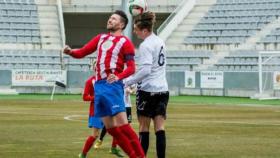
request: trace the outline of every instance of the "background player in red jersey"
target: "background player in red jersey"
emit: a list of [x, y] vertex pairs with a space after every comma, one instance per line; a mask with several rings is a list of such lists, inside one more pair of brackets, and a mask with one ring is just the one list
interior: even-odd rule
[[[128, 154], [130, 158], [144, 158], [145, 155], [135, 132], [128, 123], [124, 103], [124, 87], [122, 79], [126, 78], [135, 72], [134, 47], [131, 41], [126, 37], [122, 35], [122, 32], [125, 28], [128, 22], [128, 19], [126, 15], [123, 11], [115, 11], [110, 17], [107, 23], [107, 29], [110, 33], [99, 34], [83, 47], [79, 49], [72, 49], [67, 45], [62, 52], [76, 58], [81, 58], [94, 52], [97, 51], [96, 78], [95, 87], [95, 116], [102, 117], [102, 120], [109, 134], [111, 134], [117, 141], [120, 147]], [[123, 68], [126, 64], [126, 69]]]
[[85, 84], [83, 96], [83, 100], [86, 101], [90, 101], [89, 111], [88, 126], [90, 128], [92, 128], [93, 132], [93, 134], [87, 138], [87, 139], [84, 145], [82, 153], [78, 156], [81, 158], [85, 158], [92, 145], [98, 136], [99, 134], [99, 129], [103, 127], [103, 126], [102, 122], [100, 118], [94, 117], [94, 90], [93, 86], [95, 81], [95, 76], [91, 76], [86, 82]]

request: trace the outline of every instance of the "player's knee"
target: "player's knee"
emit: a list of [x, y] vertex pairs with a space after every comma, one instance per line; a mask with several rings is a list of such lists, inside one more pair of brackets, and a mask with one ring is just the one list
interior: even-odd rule
[[155, 121], [154, 124], [154, 128], [155, 132], [163, 130], [161, 131], [164, 131], [165, 130], [164, 125], [164, 121]]
[[142, 124], [140, 123], [139, 127], [139, 131], [142, 132], [148, 132], [149, 130], [149, 125], [147, 124]]
[[100, 132], [99, 133], [99, 129], [94, 129], [93, 131], [93, 135], [94, 137], [98, 137]]
[[164, 129], [165, 131], [164, 126], [160, 127], [156, 127], [155, 129], [155, 133], [159, 131], [164, 131]]

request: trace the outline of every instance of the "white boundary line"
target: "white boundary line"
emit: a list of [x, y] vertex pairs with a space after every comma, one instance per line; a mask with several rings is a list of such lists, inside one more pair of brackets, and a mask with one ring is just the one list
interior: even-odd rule
[[279, 105], [259, 104], [237, 104], [231, 103], [233, 104], [223, 103], [212, 103], [214, 104], [210, 103], [192, 103], [174, 102], [176, 103], [171, 103], [173, 104], [187, 107], [190, 106], [195, 106], [193, 105], [198, 106], [223, 106], [227, 107], [231, 106], [235, 107], [233, 106], [249, 107], [272, 107], [279, 108], [280, 110], [280, 106]]
[[[245, 122], [239, 121], [220, 121], [214, 120], [210, 121], [204, 120], [183, 120], [176, 118], [169, 118], [171, 117], [167, 118], [167, 122], [184, 122], [184, 124], [179, 125], [182, 126], [191, 126], [193, 125], [187, 123], [196, 123], [219, 124], [241, 124], [248, 125], [252, 125], [275, 126], [280, 126], [280, 121], [279, 123], [277, 122], [262, 122], [256, 123], [258, 122], [252, 123], [254, 122], [249, 122], [243, 121]], [[87, 120], [80, 120], [75, 118], [80, 117], [85, 117], [88, 115], [67, 115], [69, 116], [64, 116], [63, 119], [68, 121], [81, 122], [87, 122]], [[26, 115], [35, 114], [33, 113], [29, 113], [11, 112], [1, 112], [0, 110], [0, 113], [13, 114], [22, 114]], [[62, 115], [57, 115], [41, 114], [37, 114], [35, 115], [53, 116], [60, 116]], [[135, 121], [130, 124], [134, 125], [138, 125], [137, 121]], [[280, 112], [280, 111], [274, 111], [278, 113]], [[172, 124], [169, 124], [169, 126], [172, 126]]]
[[[215, 120], [211, 121], [201, 120], [181, 120], [177, 118], [170, 118], [169, 117], [168, 122], [177, 122], [192, 123], [196, 123], [217, 124], [238, 124], [251, 125], [255, 125], [272, 126], [280, 126], [280, 122], [270, 123], [262, 122], [258, 123], [250, 122], [243, 121], [245, 122], [239, 121], [219, 121]], [[65, 116], [64, 119], [69, 121], [86, 122], [88, 121], [82, 120], [77, 120], [74, 118], [83, 116], [85, 115], [68, 115], [70, 116]], [[182, 124], [179, 126], [192, 126], [189, 124]], [[133, 125], [138, 125], [138, 123], [136, 122], [132, 122]], [[172, 124], [171, 124], [168, 126], [172, 126]]]
[[81, 117], [85, 117], [85, 115], [69, 115], [67, 116], [66, 117], [65, 115], [64, 120], [70, 121], [83, 122], [88, 122], [85, 120], [79, 120], [74, 118]]
[[[261, 122], [257, 123], [259, 122], [233, 121], [221, 121], [215, 120], [211, 121], [203, 120], [181, 120], [177, 118], [170, 118], [170, 114], [167, 121], [170, 122], [176, 122], [195, 123], [205, 123], [209, 124], [213, 123], [220, 124], [236, 124], [255, 125], [261, 125], [270, 126], [268, 125], [275, 126], [280, 126], [280, 122]], [[64, 115], [63, 119], [68, 121], [83, 122], [87, 122], [87, 118], [86, 120], [80, 120], [76, 118], [79, 117], [87, 117], [87, 115], [71, 115], [65, 116], [66, 115], [45, 114], [35, 113], [19, 112], [13, 111], [7, 110], [9, 111], [2, 111], [0, 108], [0, 113], [5, 114], [15, 114], [32, 115], [51, 116], [56, 116], [60, 117]], [[272, 106], [268, 105], [248, 104], [237, 104], [233, 105], [227, 104], [229, 105], [221, 104], [206, 104], [206, 106], [213, 106], [217, 105], [219, 106], [221, 105], [226, 107], [233, 106], [233, 107], [237, 105], [238, 106], [255, 107], [272, 108], [274, 109], [269, 109], [273, 112], [279, 113], [280, 111], [280, 107], [279, 106], [271, 105]], [[181, 105], [185, 105], [187, 104], [181, 103], [174, 103], [172, 104]], [[137, 121], [135, 121], [131, 124], [135, 125], [138, 125]], [[185, 106], [182, 108], [189, 108], [189, 105]], [[186, 126], [191, 126], [186, 124], [185, 124]], [[193, 105], [194, 105], [198, 105], [194, 103]], [[171, 126], [173, 125], [171, 124], [170, 124]], [[192, 107], [192, 104], [190, 104], [191, 105]]]
[[[258, 122], [253, 123], [255, 122], [251, 122], [243, 121], [245, 122], [239, 121], [220, 121], [214, 120], [210, 121], [204, 120], [182, 120], [174, 119], [169, 119], [169, 121], [170, 123], [170, 120], [174, 120], [171, 122], [175, 121], [173, 122], [178, 122], [193, 123], [191, 124], [195, 123], [199, 123], [212, 124], [210, 123], [215, 124], [238, 124], [251, 125], [255, 125], [272, 126], [280, 126], [280, 122], [274, 122], [276, 123], [268, 122], [267, 123], [265, 122], [256, 123]], [[183, 124], [179, 125], [182, 126], [192, 126], [190, 123], [189, 125]], [[171, 125], [172, 127], [172, 124]]]
[[[87, 115], [67, 115], [69, 116], [65, 116], [64, 119], [65, 120], [70, 121], [83, 122], [87, 122], [87, 120], [78, 120], [74, 118], [79, 117], [83, 117]], [[138, 124], [137, 122], [133, 122], [129, 124], [135, 125], [139, 125]]]

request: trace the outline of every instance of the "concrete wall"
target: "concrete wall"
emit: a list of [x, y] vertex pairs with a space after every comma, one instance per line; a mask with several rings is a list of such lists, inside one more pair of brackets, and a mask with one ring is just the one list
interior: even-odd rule
[[[73, 47], [81, 47], [93, 37], [99, 33], [103, 33], [107, 32], [106, 27], [107, 21], [111, 13], [74, 13], [76, 14], [68, 13], [64, 13], [64, 18], [66, 37], [66, 43], [69, 45]], [[155, 26], [155, 30], [160, 26], [167, 17], [170, 14], [163, 13], [161, 14], [157, 14], [157, 20]], [[136, 46], [137, 47], [141, 41], [134, 36], [133, 35], [132, 40], [133, 42]]]
[[[68, 71], [67, 74], [67, 88], [66, 90], [62, 88], [58, 87], [57, 86], [56, 92], [61, 93], [82, 93], [85, 82], [86, 81], [88, 77], [92, 75], [92, 72], [78, 71]], [[10, 70], [0, 70], [0, 89], [3, 88], [9, 88], [15, 89], [20, 93], [51, 93], [53, 87], [47, 86], [49, 87], [39, 86], [34, 87], [30, 86], [12, 86], [12, 80], [11, 82], [12, 75], [11, 77], [12, 74]]]
[[[224, 89], [200, 89], [200, 73], [196, 71], [196, 78], [195, 82], [196, 88], [184, 88], [184, 72], [167, 72], [167, 78], [170, 91], [172, 95], [196, 95], [219, 96], [227, 96], [246, 97], [250, 97], [258, 92], [258, 72], [224, 72]], [[82, 93], [85, 81], [93, 72], [73, 71], [67, 71], [67, 89], [57, 88], [57, 93]], [[53, 87], [11, 87], [11, 70], [0, 70], [0, 87], [10, 87], [17, 90], [17, 92], [22, 93], [50, 93]], [[272, 89], [272, 73], [264, 73], [264, 76], [267, 76], [267, 85], [266, 89]], [[280, 91], [270, 91], [280, 97]]]
[[0, 70], [0, 86], [10, 86], [11, 84], [11, 71], [7, 70]]
[[[189, 95], [196, 95], [219, 96], [229, 96], [244, 97], [248, 97], [252, 96], [258, 92], [258, 73], [256, 72], [224, 72], [224, 88], [220, 89], [202, 89], [200, 85], [200, 72], [196, 72], [195, 88], [185, 88], [184, 85], [184, 72], [168, 72], [167, 75], [168, 83], [172, 94]], [[263, 83], [263, 86], [265, 86], [265, 90], [269, 91], [271, 93], [275, 93], [276, 96], [279, 96], [279, 90], [277, 91], [271, 90], [273, 89], [273, 85], [272, 81], [273, 73], [263, 73], [264, 78], [266, 78], [266, 83]]]

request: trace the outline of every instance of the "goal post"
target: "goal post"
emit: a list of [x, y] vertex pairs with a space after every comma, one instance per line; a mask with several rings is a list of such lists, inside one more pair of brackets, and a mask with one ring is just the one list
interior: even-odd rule
[[268, 99], [280, 99], [280, 51], [262, 51], [258, 52], [258, 76], [259, 80], [258, 89], [258, 93], [251, 97], [251, 99], [267, 100]]

